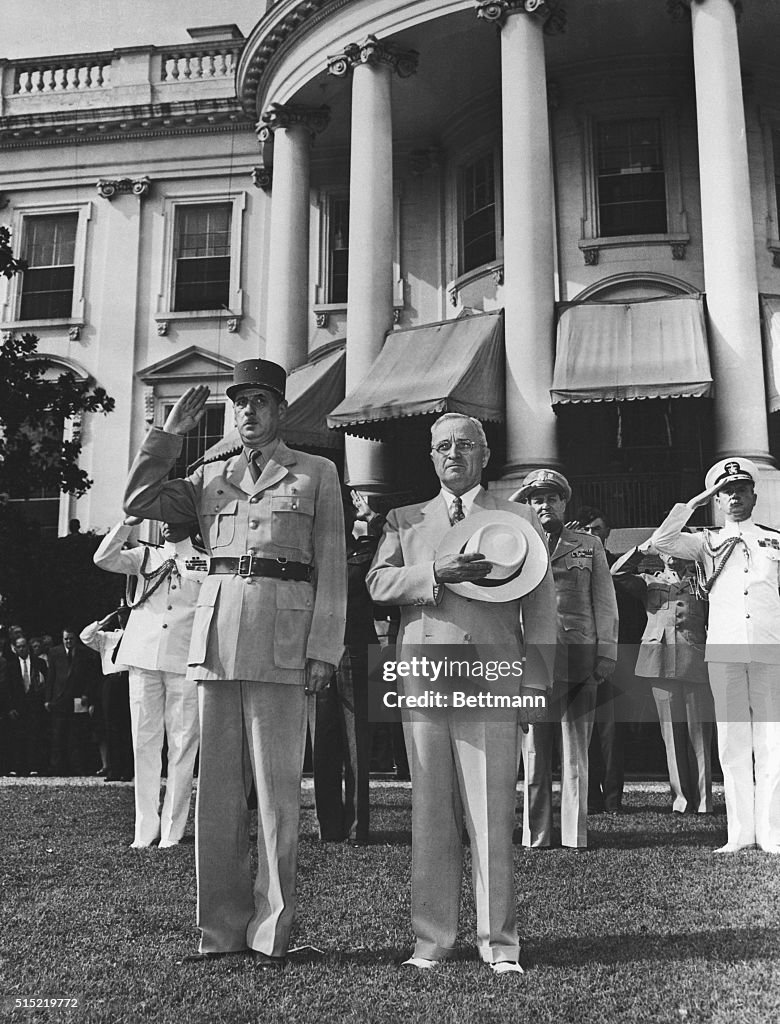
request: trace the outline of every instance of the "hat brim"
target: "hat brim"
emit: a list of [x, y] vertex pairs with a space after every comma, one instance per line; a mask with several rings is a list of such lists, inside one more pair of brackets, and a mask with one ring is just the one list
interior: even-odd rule
[[473, 513], [449, 529], [437, 550], [437, 557], [462, 553], [469, 539], [479, 528], [489, 525], [503, 525], [521, 533], [528, 544], [527, 555], [518, 575], [503, 582], [488, 579], [489, 587], [478, 582], [446, 583], [446, 587], [458, 596], [491, 603], [500, 603], [515, 600], [526, 595], [536, 588], [545, 576], [549, 562], [549, 556], [546, 544], [519, 509], [517, 513], [501, 510], [487, 510]]
[[226, 396], [232, 401], [239, 392], [251, 388], [267, 390], [274, 394], [281, 400], [285, 400], [285, 395], [278, 388], [263, 382], [254, 382], [249, 381], [238, 384], [234, 384], [226, 387], [225, 392]]

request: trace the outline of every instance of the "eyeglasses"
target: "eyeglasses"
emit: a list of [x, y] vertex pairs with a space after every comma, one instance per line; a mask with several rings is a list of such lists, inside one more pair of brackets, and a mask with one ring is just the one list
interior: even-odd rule
[[454, 445], [456, 452], [463, 453], [469, 453], [478, 447], [482, 447], [482, 444], [468, 439], [458, 439], [453, 442], [452, 440], [442, 441], [432, 447], [432, 451], [438, 454], [445, 454], [449, 452]]

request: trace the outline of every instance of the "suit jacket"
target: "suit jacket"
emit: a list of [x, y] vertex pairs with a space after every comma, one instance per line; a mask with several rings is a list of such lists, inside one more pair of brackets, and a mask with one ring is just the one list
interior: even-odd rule
[[70, 661], [63, 645], [59, 645], [49, 650], [49, 664], [47, 673], [45, 697], [51, 711], [69, 715], [73, 713], [73, 699], [81, 696], [88, 704], [94, 702], [99, 676], [99, 666], [93, 654], [83, 646], [77, 643]]
[[645, 555], [634, 547], [613, 566], [612, 574], [646, 606], [647, 624], [643, 635], [635, 669], [635, 674], [642, 677], [675, 678], [696, 682], [708, 682], [708, 674], [704, 660], [708, 606], [693, 593], [693, 579], [689, 577], [681, 578], [670, 570], [652, 574], [635, 572]]
[[182, 437], [153, 428], [132, 465], [125, 495], [125, 510], [133, 515], [175, 523], [197, 520], [211, 555], [238, 556], [248, 553], [310, 564], [315, 568], [311, 583], [222, 574], [208, 576], [200, 588], [189, 654], [189, 677], [197, 680], [234, 679], [301, 684], [307, 657], [337, 666], [343, 650], [346, 600], [345, 534], [339, 480], [334, 464], [323, 458], [291, 450], [281, 440], [255, 483], [243, 453], [222, 462], [204, 465], [186, 479], [166, 479], [181, 449]]
[[45, 693], [47, 667], [43, 660], [31, 654], [29, 656], [30, 670], [30, 690], [25, 692], [20, 658], [15, 653], [7, 659], [7, 672], [10, 701], [11, 707], [20, 712], [24, 707], [26, 698], [40, 701], [42, 706]]
[[[187, 567], [187, 560], [196, 555], [190, 541], [170, 547], [176, 552], [176, 569], [150, 596], [131, 611], [117, 657], [121, 660], [119, 669], [112, 667], [108, 671], [120, 671], [125, 666], [184, 675], [187, 671], [189, 650], [196, 607], [202, 582], [206, 574]], [[142, 591], [141, 569], [148, 573], [160, 567], [169, 556], [169, 552], [162, 548], [141, 546], [125, 549], [124, 545], [134, 528], [120, 523], [105, 536], [94, 556], [94, 563], [104, 570], [139, 577], [136, 587], [136, 600]], [[82, 634], [82, 640], [89, 646], [93, 645]]]
[[[376, 603], [402, 606], [397, 645], [472, 644], [502, 646], [508, 654], [522, 652], [524, 646], [536, 645], [547, 659], [555, 644], [555, 595], [549, 566], [542, 582], [522, 599], [501, 603], [491, 603], [468, 599], [454, 593], [448, 587], [435, 585], [433, 566], [438, 545], [451, 527], [446, 505], [440, 494], [435, 499], [391, 511], [366, 581], [370, 595]], [[525, 506], [501, 500], [480, 489], [474, 501], [475, 510], [503, 510], [526, 518], [542, 536], [536, 517]], [[524, 685], [548, 688], [549, 673], [538, 666], [523, 679]]]
[[577, 683], [586, 679], [593, 673], [598, 656], [617, 660], [618, 618], [617, 602], [604, 548], [599, 539], [564, 527], [551, 557], [551, 561], [556, 593], [558, 626], [555, 678], [561, 681]]

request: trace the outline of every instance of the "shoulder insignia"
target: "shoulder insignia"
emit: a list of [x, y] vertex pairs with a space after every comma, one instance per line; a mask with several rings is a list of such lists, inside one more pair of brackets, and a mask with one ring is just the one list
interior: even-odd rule
[[759, 524], [755, 524], [761, 529], [773, 533], [780, 534], [780, 530], [766, 526], [767, 525]]

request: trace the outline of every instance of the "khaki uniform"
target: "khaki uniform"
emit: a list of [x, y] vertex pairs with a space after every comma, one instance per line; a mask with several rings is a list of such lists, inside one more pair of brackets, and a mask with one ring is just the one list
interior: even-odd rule
[[[236, 557], [248, 553], [313, 565], [313, 582], [295, 582], [256, 576], [210, 575], [202, 585], [194, 621], [187, 676], [199, 682], [201, 729], [199, 792], [196, 813], [196, 854], [198, 881], [198, 917], [204, 953], [253, 948], [272, 956], [285, 955], [294, 914], [301, 771], [305, 743], [307, 702], [303, 686], [307, 658], [338, 665], [343, 649], [346, 597], [345, 539], [341, 498], [336, 468], [324, 458], [294, 451], [279, 441], [256, 482], [243, 452], [227, 461], [204, 465], [185, 480], [166, 480], [182, 446], [182, 437], [152, 429], [132, 467], [124, 504], [130, 514], [171, 522], [197, 520], [211, 555]], [[258, 801], [258, 874], [253, 888], [248, 847], [249, 813], [246, 800], [254, 780]]]
[[587, 847], [588, 751], [595, 713], [597, 683], [592, 674], [599, 656], [617, 660], [618, 619], [617, 604], [604, 548], [600, 539], [564, 528], [550, 557], [557, 600], [557, 640], [551, 720], [530, 726], [522, 741], [525, 772], [523, 826], [523, 846], [548, 847], [552, 841], [552, 760], [555, 732], [561, 734], [561, 840], [565, 847]]

